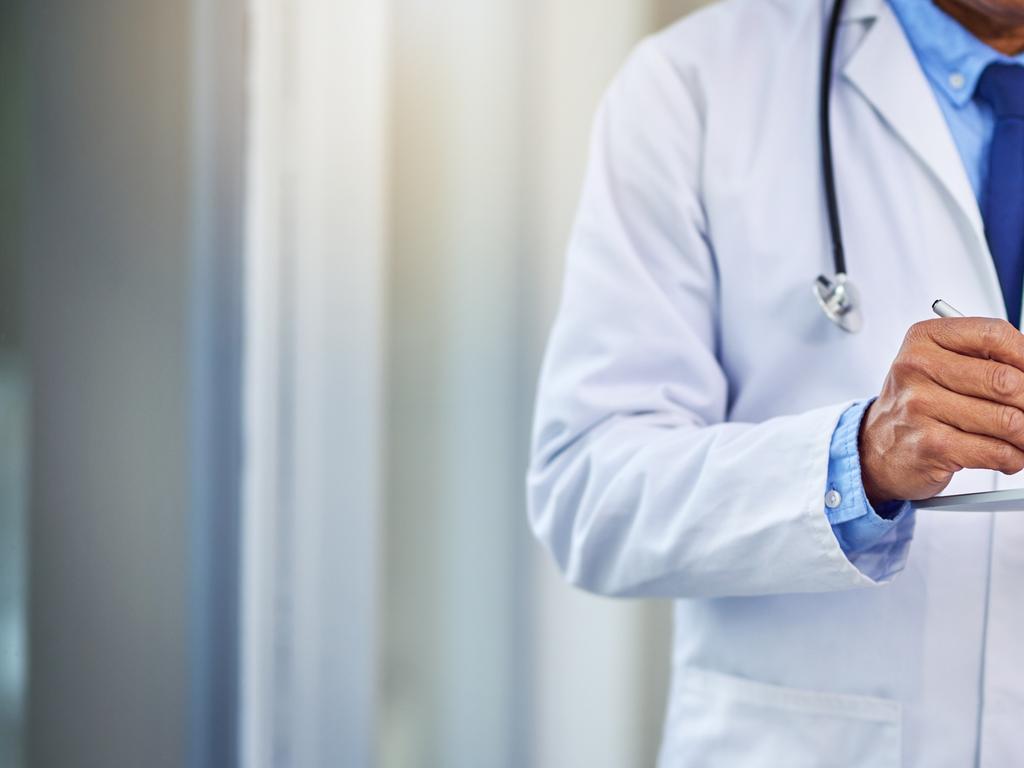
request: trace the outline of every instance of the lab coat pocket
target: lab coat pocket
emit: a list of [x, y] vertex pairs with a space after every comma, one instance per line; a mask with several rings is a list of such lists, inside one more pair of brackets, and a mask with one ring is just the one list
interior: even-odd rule
[[703, 669], [685, 668], [677, 672], [659, 765], [663, 768], [726, 767], [804, 768], [830, 766], [838, 768], [897, 768], [901, 759], [901, 707], [898, 702], [881, 698], [802, 690], [766, 684]]

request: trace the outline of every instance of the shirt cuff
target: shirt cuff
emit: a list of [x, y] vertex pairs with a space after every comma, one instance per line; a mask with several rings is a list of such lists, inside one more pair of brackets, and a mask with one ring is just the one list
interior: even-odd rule
[[876, 509], [869, 503], [863, 487], [858, 441], [862, 419], [873, 399], [856, 402], [843, 413], [833, 434], [830, 449], [825, 504], [825, 513], [842, 548], [847, 555], [871, 549], [896, 527], [911, 512], [910, 502], [889, 502]]

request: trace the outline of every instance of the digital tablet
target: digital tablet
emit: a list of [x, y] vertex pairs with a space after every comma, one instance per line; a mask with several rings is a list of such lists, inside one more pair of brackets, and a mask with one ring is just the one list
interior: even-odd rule
[[943, 496], [913, 503], [914, 508], [946, 511], [969, 512], [1024, 512], [1024, 488], [1016, 489]]

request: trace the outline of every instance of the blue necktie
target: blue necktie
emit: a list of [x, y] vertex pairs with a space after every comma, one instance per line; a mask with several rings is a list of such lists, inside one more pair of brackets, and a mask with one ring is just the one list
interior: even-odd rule
[[978, 83], [976, 97], [992, 106], [996, 121], [989, 157], [989, 167], [982, 212], [988, 241], [999, 279], [1009, 320], [1019, 327], [1021, 318], [1022, 291], [1024, 287], [1024, 67], [1012, 64], [993, 63], [986, 68]]

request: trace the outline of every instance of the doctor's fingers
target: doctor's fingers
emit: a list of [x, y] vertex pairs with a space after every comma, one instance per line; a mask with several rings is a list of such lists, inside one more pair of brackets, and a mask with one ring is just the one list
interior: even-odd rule
[[1024, 335], [1006, 320], [986, 318], [967, 317], [935, 319], [915, 324], [907, 334], [908, 342], [920, 341], [922, 337], [951, 352], [976, 358], [996, 360], [1024, 371]]
[[937, 388], [929, 398], [924, 408], [932, 419], [962, 432], [994, 438], [1010, 444], [1020, 450], [1024, 450], [1024, 411], [1011, 405], [1006, 405], [978, 398], [966, 396]]
[[1024, 469], [1024, 451], [1009, 443], [992, 437], [965, 432], [946, 425], [941, 425], [921, 438], [919, 447], [923, 458], [943, 472], [954, 473], [964, 468], [996, 470], [1008, 475], [1016, 474]]
[[908, 374], [917, 374], [930, 380], [943, 389], [963, 395], [1011, 406], [1024, 411], [1024, 372], [1014, 366], [994, 360], [986, 360], [955, 353], [943, 349], [934, 351], [926, 356], [905, 358], [901, 363]]

